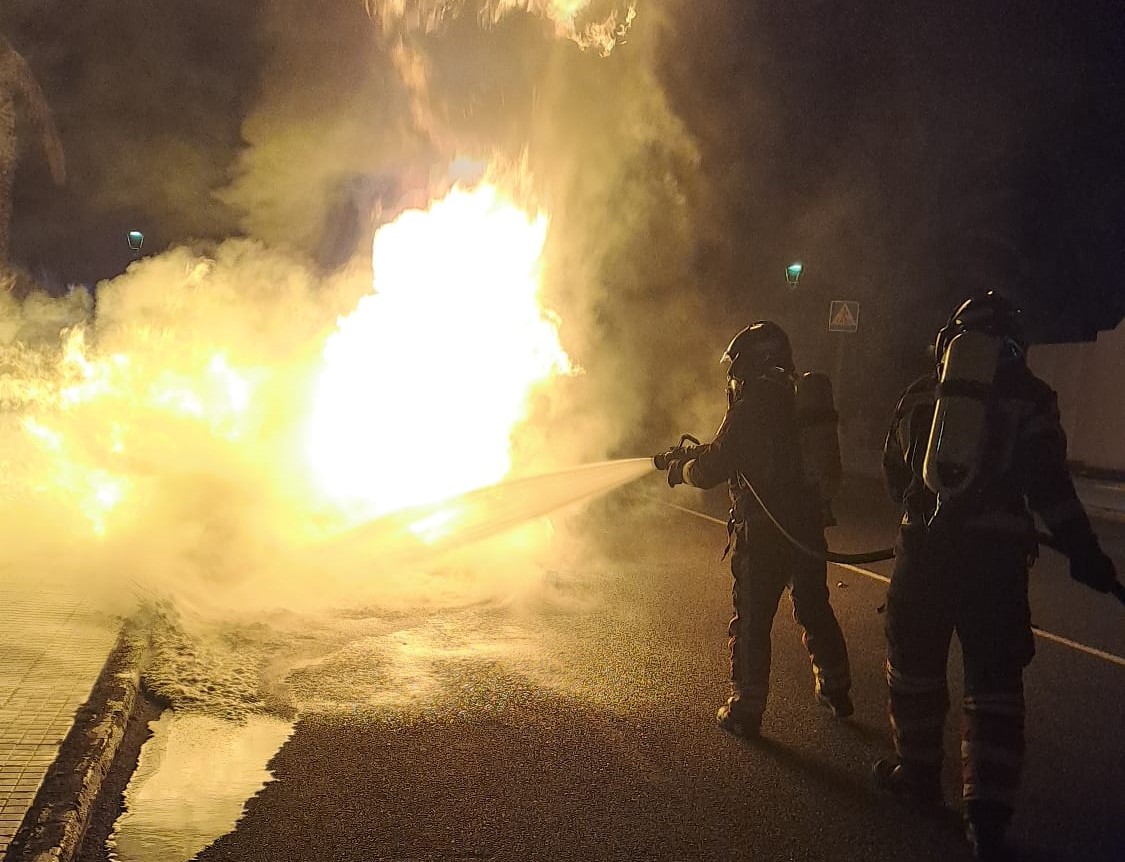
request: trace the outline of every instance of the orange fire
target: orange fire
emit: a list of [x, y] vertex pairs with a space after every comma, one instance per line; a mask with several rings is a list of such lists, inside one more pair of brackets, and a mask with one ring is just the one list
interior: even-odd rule
[[[511, 443], [537, 387], [572, 368], [559, 342], [558, 319], [539, 305], [541, 259], [548, 228], [546, 215], [526, 209], [496, 185], [485, 182], [471, 188], [456, 187], [424, 210], [409, 210], [379, 230], [373, 243], [374, 289], [326, 335], [314, 277], [297, 292], [303, 305], [287, 316], [276, 285], [292, 272], [260, 248], [259, 285], [249, 284], [235, 264], [249, 252], [239, 245], [223, 260], [202, 262], [185, 251], [141, 261], [141, 269], [124, 277], [115, 318], [91, 347], [81, 324], [66, 332], [51, 375], [42, 374], [43, 358], [18, 355], [25, 377], [4, 386], [21, 397], [11, 423], [0, 414], [0, 429], [18, 433], [5, 447], [24, 486], [18, 491], [45, 502], [60, 518], [73, 511], [99, 536], [113, 531], [116, 519], [143, 521], [161, 502], [176, 498], [193, 477], [211, 477], [205, 487], [250, 486], [282, 534], [352, 525], [392, 511], [422, 505], [502, 480], [512, 467]], [[309, 341], [288, 343], [275, 330], [288, 325]], [[295, 322], [303, 312], [313, 320], [303, 330]], [[276, 314], [273, 327], [259, 318]]]

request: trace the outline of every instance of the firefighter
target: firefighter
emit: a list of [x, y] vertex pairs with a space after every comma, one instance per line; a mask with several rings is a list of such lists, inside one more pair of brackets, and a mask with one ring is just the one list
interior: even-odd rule
[[731, 695], [716, 714], [722, 728], [745, 738], [757, 738], [766, 704], [771, 660], [771, 628], [781, 594], [790, 585], [794, 619], [803, 630], [803, 640], [811, 658], [816, 698], [840, 719], [851, 715], [849, 662], [844, 637], [829, 602], [825, 564], [797, 550], [776, 528], [746, 485], [747, 480], [781, 525], [806, 546], [824, 552], [825, 505], [803, 471], [795, 407], [796, 376], [788, 336], [776, 323], [760, 320], [738, 333], [722, 358], [729, 363], [727, 384], [728, 410], [713, 442], [699, 446], [674, 449], [655, 457], [657, 467], [668, 471], [668, 485], [686, 484], [706, 489], [728, 482], [732, 506], [729, 524], [734, 613], [730, 623]]
[[945, 671], [952, 633], [957, 633], [963, 652], [962, 796], [967, 836], [979, 859], [1006, 858], [1005, 833], [1010, 820], [1024, 753], [1023, 670], [1035, 652], [1028, 601], [1028, 572], [1037, 552], [1032, 510], [1042, 517], [1069, 558], [1071, 577], [1101, 592], [1110, 591], [1116, 576], [1112, 561], [1102, 552], [1066, 467], [1066, 443], [1053, 390], [1029, 371], [1019, 310], [992, 291], [961, 303], [935, 339], [936, 371], [910, 385], [898, 404], [884, 448], [884, 471], [888, 489], [903, 510], [886, 610], [889, 716], [896, 757], [873, 765], [874, 782], [883, 790], [922, 805], [940, 805], [943, 726], [949, 704]]

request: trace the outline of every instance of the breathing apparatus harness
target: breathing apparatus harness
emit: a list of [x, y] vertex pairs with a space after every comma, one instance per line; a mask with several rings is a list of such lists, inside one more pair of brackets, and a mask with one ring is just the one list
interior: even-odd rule
[[[1017, 330], [1006, 331], [1004, 327], [962, 328], [961, 314], [969, 308], [971, 300], [963, 305], [937, 336], [936, 351], [938, 360], [934, 412], [923, 463], [923, 482], [936, 499], [935, 509], [925, 521], [926, 529], [935, 528], [942, 514], [962, 503], [972, 504], [972, 496], [989, 478], [988, 442], [995, 404], [994, 382], [1003, 365], [1024, 361], [1026, 347]], [[1038, 543], [1066, 556], [1066, 550], [1054, 536], [1035, 530], [1034, 537]], [[1109, 590], [1125, 605], [1125, 586], [1117, 581]], [[1001, 306], [1001, 314], [1016, 314]]]

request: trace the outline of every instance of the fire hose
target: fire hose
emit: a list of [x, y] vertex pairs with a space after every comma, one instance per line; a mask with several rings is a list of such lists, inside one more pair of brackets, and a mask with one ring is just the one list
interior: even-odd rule
[[[854, 565], [891, 560], [895, 555], [895, 549], [891, 547], [867, 552], [847, 554], [835, 552], [828, 549], [822, 551], [810, 547], [799, 540], [781, 524], [743, 473], [739, 472], [737, 476], [741, 485], [749, 491], [774, 527], [796, 549], [818, 561]], [[681, 438], [679, 444], [668, 452], [654, 457], [654, 462], [658, 469], [666, 469], [662, 464], [662, 459], [668, 460], [679, 454], [685, 454], [684, 443], [691, 442], [695, 445], [700, 445], [700, 441], [690, 435], [684, 434]], [[1040, 544], [1066, 556], [1057, 540], [1047, 533], [1037, 531], [1035, 537]], [[1115, 580], [1109, 591], [1125, 606], [1125, 584]]]

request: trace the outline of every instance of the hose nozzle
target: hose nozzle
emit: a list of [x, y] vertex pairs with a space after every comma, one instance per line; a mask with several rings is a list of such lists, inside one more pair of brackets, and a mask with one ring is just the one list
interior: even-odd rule
[[689, 434], [683, 434], [680, 439], [678, 444], [663, 452], [653, 456], [653, 463], [658, 470], [667, 470], [673, 461], [681, 460], [685, 459], [687, 446], [685, 444], [689, 442], [695, 446], [701, 445], [700, 440]]

